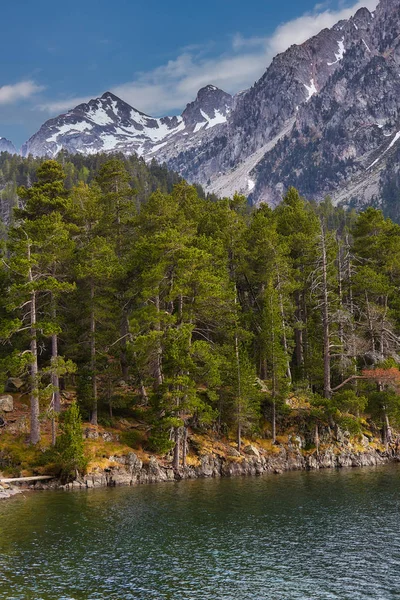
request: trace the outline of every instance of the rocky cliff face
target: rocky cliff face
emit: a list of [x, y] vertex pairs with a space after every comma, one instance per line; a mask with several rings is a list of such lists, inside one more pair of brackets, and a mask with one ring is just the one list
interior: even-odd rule
[[7, 152], [10, 154], [17, 154], [16, 148], [15, 147], [12, 142], [7, 139], [3, 137], [0, 137], [0, 152]]
[[204, 140], [199, 150], [188, 149], [175, 156], [163, 156], [169, 165], [190, 180], [198, 180], [210, 190], [221, 195], [230, 195], [237, 191], [248, 194], [255, 203], [262, 201], [276, 204], [289, 185], [293, 185], [310, 198], [320, 199], [329, 194], [338, 202], [361, 204], [389, 194], [392, 206], [397, 203], [400, 177], [397, 158], [400, 144], [399, 97], [400, 0], [382, 0], [374, 14], [362, 8], [350, 20], [340, 22], [299, 46], [293, 46], [275, 58], [263, 76], [252, 88], [235, 99], [234, 107], [226, 123], [211, 140]]
[[382, 194], [383, 189], [398, 189], [399, 171], [395, 157], [400, 144], [400, 0], [382, 0], [374, 13], [362, 8], [349, 20], [340, 22], [300, 45], [295, 45], [276, 57], [258, 82], [250, 89], [234, 98], [212, 85], [200, 90], [195, 101], [187, 106], [180, 116], [156, 119], [139, 112], [109, 93], [47, 122], [23, 147], [23, 154], [54, 156], [61, 148], [85, 154], [104, 152], [138, 153], [147, 159], [156, 158], [191, 181], [203, 184], [208, 190], [221, 195], [230, 195], [237, 191], [248, 194], [254, 202], [266, 201], [273, 204], [279, 201], [288, 186], [293, 185], [310, 198], [320, 199], [329, 193], [337, 202], [369, 202]]

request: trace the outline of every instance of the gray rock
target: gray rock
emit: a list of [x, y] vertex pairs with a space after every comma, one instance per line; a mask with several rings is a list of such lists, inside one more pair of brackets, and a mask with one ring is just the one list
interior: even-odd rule
[[9, 378], [6, 383], [4, 389], [6, 393], [17, 393], [21, 391], [24, 386], [24, 383], [22, 379], [18, 378]]
[[250, 444], [245, 447], [244, 450], [245, 453], [252, 456], [256, 456], [258, 458], [260, 457], [260, 453], [258, 449], [254, 446]]
[[7, 412], [11, 412], [14, 410], [13, 397], [10, 395], [0, 395], [0, 411]]
[[241, 455], [239, 451], [237, 449], [230, 446], [229, 446], [227, 450], [227, 456], [232, 457], [240, 457]]

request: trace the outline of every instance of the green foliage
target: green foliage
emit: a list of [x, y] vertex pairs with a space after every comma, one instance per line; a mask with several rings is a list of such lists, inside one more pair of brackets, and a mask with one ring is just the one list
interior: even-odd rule
[[82, 433], [82, 422], [79, 409], [77, 404], [74, 401], [63, 415], [59, 425], [60, 431], [54, 451], [54, 459], [60, 472], [60, 476], [65, 480], [67, 480], [74, 476], [77, 472], [82, 474], [85, 470], [87, 465], [87, 460], [84, 453], [84, 445]]
[[[364, 367], [389, 369], [397, 365], [400, 334], [400, 228], [371, 207], [358, 215], [333, 206], [328, 197], [317, 207], [291, 187], [280, 205], [273, 209], [265, 205], [251, 210], [244, 196], [209, 200], [198, 186], [191, 186], [154, 162], [147, 166], [140, 157], [70, 156], [63, 152], [55, 161], [0, 156], [0, 169], [8, 185], [2, 193], [16, 209], [2, 249], [3, 264], [0, 270], [0, 382], [20, 373], [27, 381], [32, 405], [50, 403], [64, 380], [76, 386], [80, 408], [96, 424], [97, 415], [124, 415], [134, 408], [141, 410], [150, 429], [146, 447], [167, 454], [187, 429], [251, 435], [259, 430], [262, 416], [284, 421], [288, 410], [285, 399], [300, 389], [313, 406], [306, 414], [311, 423], [349, 423], [348, 430], [357, 431], [360, 414], [368, 413], [377, 421], [400, 421], [398, 396], [393, 383], [361, 380]], [[144, 443], [132, 437], [130, 446]]]
[[181, 422], [170, 418], [164, 418], [155, 423], [149, 436], [146, 446], [150, 451], [155, 452], [161, 455], [165, 455], [171, 451], [175, 444], [171, 437], [171, 428], [181, 425]]
[[136, 430], [132, 429], [123, 432], [120, 436], [120, 441], [124, 444], [134, 449], [139, 449], [143, 444], [146, 438], [143, 432]]

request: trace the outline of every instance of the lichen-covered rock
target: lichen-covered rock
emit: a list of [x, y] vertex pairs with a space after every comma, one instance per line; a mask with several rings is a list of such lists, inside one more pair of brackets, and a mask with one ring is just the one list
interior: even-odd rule
[[244, 453], [253, 456], [260, 457], [260, 453], [258, 449], [253, 445], [249, 444], [251, 445], [247, 445], [244, 449]]
[[12, 412], [14, 409], [13, 397], [12, 396], [7, 394], [8, 395], [0, 395], [0, 411], [7, 412]]

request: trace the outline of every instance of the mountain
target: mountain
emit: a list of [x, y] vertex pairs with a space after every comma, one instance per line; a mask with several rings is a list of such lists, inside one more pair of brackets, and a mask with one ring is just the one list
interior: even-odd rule
[[201, 183], [210, 191], [222, 195], [230, 195], [237, 191], [248, 194], [254, 203], [265, 201], [275, 205], [289, 185], [293, 185], [310, 198], [320, 199], [329, 193], [335, 201], [348, 203], [373, 202], [385, 192], [398, 201], [400, 185], [399, 161], [400, 153], [400, 0], [381, 0], [375, 12], [362, 8], [351, 18], [321, 32], [301, 45], [294, 45], [276, 57], [252, 88], [233, 97], [212, 85], [199, 90], [196, 100], [189, 104], [180, 116], [155, 118], [143, 114], [109, 92], [45, 123], [23, 147], [22, 154], [55, 156], [60, 149], [86, 154], [120, 151], [128, 155], [135, 152], [147, 159], [155, 158], [191, 181]]
[[0, 153], [3, 152], [7, 152], [10, 154], [17, 154], [17, 151], [15, 147], [12, 142], [5, 138], [4, 137], [0, 137]]
[[101, 97], [80, 105], [66, 113], [44, 123], [38, 132], [29, 139], [22, 149], [22, 155], [44, 156], [55, 156], [62, 148], [72, 153], [92, 154], [102, 152], [121, 152], [128, 154], [136, 153], [141, 156], [154, 154], [160, 148], [172, 142], [175, 147], [193, 137], [202, 137], [205, 132], [226, 121], [232, 105], [232, 97], [214, 86], [208, 86], [200, 90], [195, 101], [187, 106], [181, 116], [155, 118], [147, 115], [133, 108], [110, 92], [106, 92]]
[[208, 189], [216, 193], [230, 195], [236, 190], [250, 194], [254, 202], [266, 201], [273, 204], [279, 201], [288, 186], [293, 185], [310, 198], [320, 199], [329, 193], [336, 201], [350, 202], [354, 197], [369, 202], [381, 192], [380, 173], [385, 170], [398, 141], [400, 96], [399, 91], [399, 70], [400, 0], [382, 0], [374, 14], [362, 8], [349, 20], [340, 22], [300, 45], [295, 45], [276, 57], [258, 82], [237, 99], [225, 129], [219, 132], [218, 153], [213, 156], [213, 144], [203, 145], [200, 153], [181, 154], [167, 162], [186, 177], [208, 184]]

